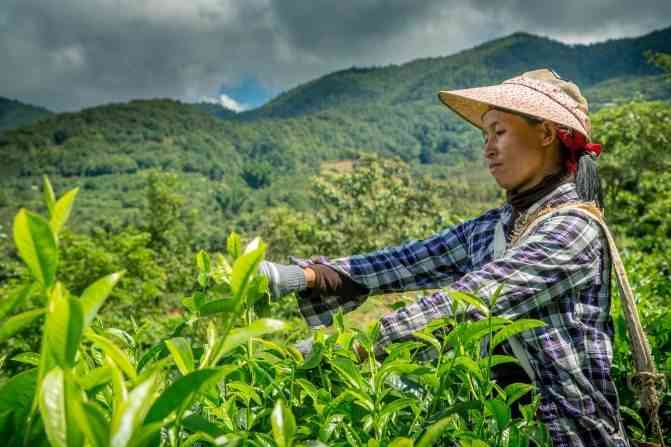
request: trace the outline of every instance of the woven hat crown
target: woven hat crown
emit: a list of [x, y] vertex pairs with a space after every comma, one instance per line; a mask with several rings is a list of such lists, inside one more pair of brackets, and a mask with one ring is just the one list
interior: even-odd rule
[[[589, 112], [589, 106], [587, 100], [581, 93], [580, 89], [575, 83], [561, 79], [561, 78], [555, 71], [548, 69], [538, 69], [534, 70], [528, 71], [519, 76], [538, 80], [552, 85], [553, 86], [558, 88], [574, 100], [579, 109], [586, 114]], [[591, 132], [591, 124], [588, 118], [586, 125], [588, 132]]]

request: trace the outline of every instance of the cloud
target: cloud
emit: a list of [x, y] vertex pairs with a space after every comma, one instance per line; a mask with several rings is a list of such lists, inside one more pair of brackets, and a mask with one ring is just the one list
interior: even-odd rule
[[221, 94], [218, 98], [210, 97], [201, 97], [200, 102], [212, 103], [213, 104], [218, 104], [224, 107], [237, 113], [248, 109], [249, 107], [245, 104], [239, 102], [225, 94]]
[[168, 97], [189, 101], [226, 94], [252, 76], [265, 91], [276, 93], [337, 69], [405, 62], [420, 57], [447, 55], [520, 30], [572, 43], [585, 43], [626, 36], [634, 36], [671, 25], [671, 2], [612, 0], [541, 2], [529, 0], [425, 0], [317, 0], [293, 2], [278, 0], [62, 0], [57, 2], [38, 0], [4, 0], [0, 5], [0, 95], [46, 106], [54, 110], [73, 110], [102, 103], [124, 101], [134, 98]]

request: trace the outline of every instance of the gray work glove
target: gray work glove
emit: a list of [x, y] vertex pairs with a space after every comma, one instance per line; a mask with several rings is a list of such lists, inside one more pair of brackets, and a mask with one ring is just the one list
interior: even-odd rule
[[309, 356], [313, 349], [314, 345], [314, 339], [311, 335], [309, 337], [298, 341], [293, 345], [303, 356], [305, 359]]
[[307, 285], [304, 272], [301, 267], [294, 265], [287, 265], [279, 264], [268, 261], [262, 261], [259, 267], [259, 273], [263, 274], [268, 280], [269, 289], [272, 299], [276, 299], [293, 292], [298, 292], [306, 289]]

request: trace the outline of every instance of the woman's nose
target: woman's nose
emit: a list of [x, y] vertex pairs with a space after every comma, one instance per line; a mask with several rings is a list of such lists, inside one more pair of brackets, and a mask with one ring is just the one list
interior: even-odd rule
[[496, 149], [492, 139], [491, 139], [484, 141], [484, 154], [485, 158], [491, 157], [491, 156], [495, 155]]

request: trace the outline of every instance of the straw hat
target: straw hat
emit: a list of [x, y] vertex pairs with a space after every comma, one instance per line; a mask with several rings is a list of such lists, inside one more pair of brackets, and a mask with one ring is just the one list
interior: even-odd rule
[[582, 134], [590, 141], [591, 125], [588, 115], [588, 104], [576, 84], [563, 80], [551, 69], [538, 69], [527, 72], [496, 85], [449, 91], [440, 91], [438, 95], [442, 102], [460, 116], [479, 128], [483, 128], [482, 115], [493, 107], [516, 112], [551, 121], [574, 130]]

